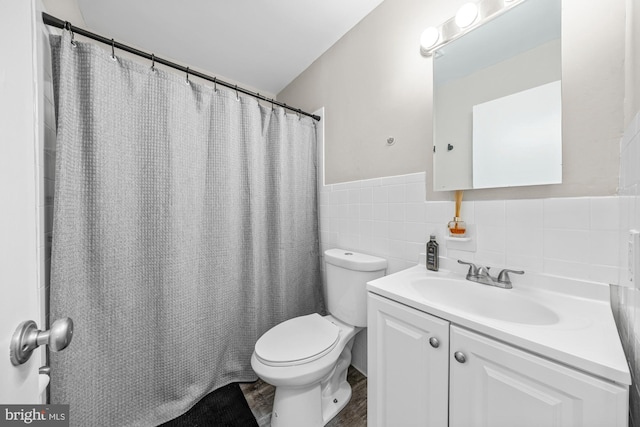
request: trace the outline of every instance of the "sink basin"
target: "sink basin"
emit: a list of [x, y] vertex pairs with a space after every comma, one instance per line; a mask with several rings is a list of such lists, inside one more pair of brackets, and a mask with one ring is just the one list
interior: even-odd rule
[[533, 325], [549, 325], [558, 323], [559, 318], [556, 313], [543, 305], [525, 296], [518, 294], [516, 289], [504, 289], [485, 285], [465, 280], [437, 277], [430, 277], [413, 280], [410, 285], [418, 295], [431, 303], [466, 312], [478, 316], [508, 322]]

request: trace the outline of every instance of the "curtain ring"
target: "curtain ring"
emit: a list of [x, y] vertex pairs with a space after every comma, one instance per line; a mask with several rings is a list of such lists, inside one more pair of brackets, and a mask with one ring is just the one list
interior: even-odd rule
[[275, 112], [274, 107], [274, 100], [272, 97], [271, 102], [271, 112], [273, 113]]
[[186, 70], [186, 84], [189, 85], [190, 85], [189, 74], [189, 67], [187, 67]]
[[299, 122], [301, 119], [301, 115], [302, 117], [301, 113], [301, 109], [299, 109], [297, 110]]
[[155, 72], [156, 71], [155, 68], [155, 56], [152, 52], [151, 57], [152, 62], [151, 67], [151, 71]]
[[217, 93], [218, 92], [217, 85], [217, 77], [214, 77], [214, 93]]
[[76, 42], [74, 39], [75, 35], [73, 31], [72, 32], [72, 27], [69, 21], [65, 21], [64, 28], [66, 30], [70, 32], [71, 34], [71, 43], [74, 47], [76, 46]]
[[112, 52], [111, 59], [115, 61], [117, 60], [116, 56], [115, 55], [115, 42], [113, 38], [112, 37], [111, 42]]
[[236, 99], [238, 101], [240, 101], [238, 93], [238, 87], [239, 86], [235, 85]]

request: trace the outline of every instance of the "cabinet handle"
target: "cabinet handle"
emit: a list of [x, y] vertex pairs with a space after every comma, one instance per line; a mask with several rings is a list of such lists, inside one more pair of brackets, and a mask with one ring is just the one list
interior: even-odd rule
[[435, 337], [431, 337], [429, 340], [430, 345], [434, 348], [438, 348], [440, 345], [440, 344], [439, 340]]
[[454, 358], [460, 363], [465, 363], [466, 361], [466, 357], [463, 352], [458, 351], [454, 353]]

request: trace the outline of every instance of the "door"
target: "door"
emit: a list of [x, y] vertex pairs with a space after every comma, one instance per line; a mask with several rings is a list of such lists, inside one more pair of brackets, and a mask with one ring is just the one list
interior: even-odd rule
[[375, 427], [415, 426], [426, 427], [447, 427], [449, 326], [449, 322], [370, 293], [369, 292], [368, 301], [368, 352], [369, 362], [368, 391], [368, 425]]
[[583, 373], [456, 326], [451, 326], [450, 415], [450, 427], [523, 427], [534, 426], [557, 427], [565, 426], [602, 427], [627, 427], [628, 388]]
[[9, 342], [16, 328], [23, 321], [34, 320], [40, 329], [44, 329], [43, 319], [44, 305], [40, 295], [44, 293], [44, 257], [46, 252], [44, 238], [44, 223], [41, 166], [43, 127], [41, 117], [42, 97], [38, 94], [41, 89], [38, 79], [37, 57], [40, 49], [36, 41], [36, 30], [42, 21], [36, 21], [36, 13], [39, 6], [35, 1], [15, 0], [0, 1], [0, 16], [4, 17], [4, 37], [0, 37], [0, 50], [2, 57], [0, 64], [0, 183], [0, 404], [32, 404], [43, 403], [43, 398], [38, 391], [38, 370], [45, 362], [43, 347], [37, 349], [25, 364], [15, 367], [11, 363], [9, 357]]

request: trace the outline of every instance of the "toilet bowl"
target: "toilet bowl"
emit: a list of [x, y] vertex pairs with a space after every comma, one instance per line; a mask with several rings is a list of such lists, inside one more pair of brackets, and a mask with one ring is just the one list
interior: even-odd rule
[[368, 255], [337, 249], [325, 251], [327, 282], [327, 306], [331, 314], [324, 316], [315, 313], [290, 319], [277, 325], [265, 333], [257, 342], [251, 360], [252, 368], [262, 380], [276, 387], [271, 422], [272, 427], [321, 427], [334, 417], [348, 402], [351, 396], [351, 388], [346, 380], [348, 368], [351, 362], [351, 351], [355, 335], [366, 326], [366, 282], [385, 275], [386, 260]]

